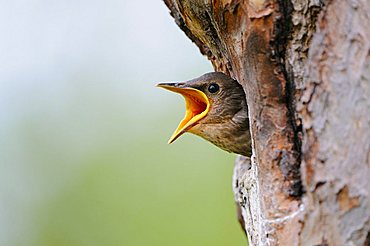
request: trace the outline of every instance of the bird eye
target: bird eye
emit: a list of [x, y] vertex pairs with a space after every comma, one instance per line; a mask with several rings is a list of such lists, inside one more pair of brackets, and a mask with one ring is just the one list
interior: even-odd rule
[[209, 85], [208, 90], [210, 93], [217, 93], [215, 92], [219, 91], [219, 85], [215, 83], [213, 83]]

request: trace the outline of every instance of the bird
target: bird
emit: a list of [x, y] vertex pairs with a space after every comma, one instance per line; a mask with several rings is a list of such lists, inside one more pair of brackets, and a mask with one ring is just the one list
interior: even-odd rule
[[252, 152], [249, 126], [248, 109], [245, 93], [242, 86], [235, 80], [221, 72], [210, 72], [189, 81], [173, 83], [160, 83], [156, 86], [179, 94], [185, 98], [186, 110], [185, 116], [169, 139], [168, 144], [172, 143], [183, 134], [187, 132], [197, 135], [212, 143], [223, 150], [245, 156], [250, 157]]

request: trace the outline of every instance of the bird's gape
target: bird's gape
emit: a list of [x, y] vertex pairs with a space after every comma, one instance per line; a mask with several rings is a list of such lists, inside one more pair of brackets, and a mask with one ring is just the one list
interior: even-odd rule
[[171, 137], [169, 143], [173, 142], [185, 132], [190, 132], [199, 136], [209, 141], [219, 147], [229, 152], [233, 152], [241, 155], [250, 156], [251, 150], [251, 142], [249, 130], [248, 108], [246, 102], [244, 91], [240, 84], [236, 81], [222, 73], [217, 72], [213, 72], [183, 83], [161, 83], [156, 86], [181, 94], [184, 98], [186, 103], [186, 111], [185, 116]]

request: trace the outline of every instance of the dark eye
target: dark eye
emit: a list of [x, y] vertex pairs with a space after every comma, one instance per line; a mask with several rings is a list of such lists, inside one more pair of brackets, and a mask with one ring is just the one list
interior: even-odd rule
[[215, 83], [213, 83], [209, 85], [208, 90], [210, 93], [215, 93], [219, 91], [219, 85]]

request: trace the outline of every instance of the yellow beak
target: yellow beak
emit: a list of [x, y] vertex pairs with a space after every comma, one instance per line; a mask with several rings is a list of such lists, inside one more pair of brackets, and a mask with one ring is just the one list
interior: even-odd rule
[[206, 116], [209, 111], [210, 105], [209, 101], [206, 95], [201, 91], [197, 89], [189, 87], [178, 87], [176, 83], [162, 83], [157, 85], [157, 86], [168, 90], [174, 92], [181, 94], [184, 98], [186, 103], [186, 111], [185, 116], [178, 126], [174, 133], [172, 135], [168, 142], [169, 144], [173, 142], [184, 133], [197, 124], [200, 120]]

